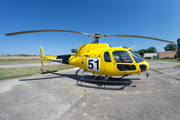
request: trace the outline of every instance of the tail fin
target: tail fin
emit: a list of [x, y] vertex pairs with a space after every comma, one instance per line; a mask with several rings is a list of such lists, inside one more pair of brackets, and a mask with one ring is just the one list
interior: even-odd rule
[[41, 63], [43, 67], [45, 63], [44, 54], [42, 47], [43, 46], [40, 46], [41, 58]]

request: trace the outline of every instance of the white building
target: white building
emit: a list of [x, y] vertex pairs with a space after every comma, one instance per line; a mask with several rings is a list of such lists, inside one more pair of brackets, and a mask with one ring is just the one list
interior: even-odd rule
[[152, 60], [154, 55], [155, 56], [157, 57], [155, 58], [158, 58], [157, 53], [145, 53], [143, 57], [145, 58], [146, 57], [151, 57]]

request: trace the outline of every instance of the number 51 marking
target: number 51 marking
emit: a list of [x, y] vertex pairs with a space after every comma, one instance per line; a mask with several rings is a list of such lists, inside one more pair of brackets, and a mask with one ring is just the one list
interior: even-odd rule
[[93, 71], [100, 71], [100, 58], [96, 59], [97, 58], [87, 58], [87, 69]]

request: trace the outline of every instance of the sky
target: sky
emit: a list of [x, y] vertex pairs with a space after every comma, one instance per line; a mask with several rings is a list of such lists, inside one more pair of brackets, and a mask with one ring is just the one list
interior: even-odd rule
[[[40, 47], [42, 45], [45, 55], [52, 55], [71, 54], [71, 49], [78, 49], [81, 44], [90, 44], [93, 40], [93, 38], [84, 35], [72, 33], [56, 32], [25, 34], [7, 37], [5, 34], [15, 32], [31, 30], [66, 30], [77, 31], [85, 33], [98, 33], [112, 35], [122, 34], [148, 36], [167, 40], [175, 42], [177, 45], [177, 39], [180, 38], [180, 0], [0, 0], [0, 55], [5, 55], [9, 54], [13, 55], [18, 54], [40, 55]], [[125, 46], [130, 47], [137, 45], [132, 49], [135, 51], [142, 49], [146, 49], [150, 47], [156, 47], [158, 52], [163, 52], [165, 46], [170, 43], [146, 39], [122, 37], [109, 37], [100, 39], [100, 43], [107, 43], [113, 47]]]

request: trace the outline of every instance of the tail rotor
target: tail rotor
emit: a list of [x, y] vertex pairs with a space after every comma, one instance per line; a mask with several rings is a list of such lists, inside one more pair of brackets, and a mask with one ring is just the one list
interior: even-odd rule
[[42, 47], [43, 46], [40, 46], [41, 58], [41, 64], [43, 67], [45, 63], [44, 54]]

